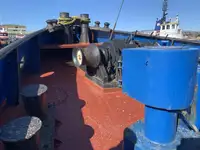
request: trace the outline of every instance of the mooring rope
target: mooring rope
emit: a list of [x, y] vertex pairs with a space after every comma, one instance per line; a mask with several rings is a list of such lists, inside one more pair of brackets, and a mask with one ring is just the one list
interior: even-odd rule
[[82, 23], [90, 23], [90, 19], [88, 18], [82, 18], [78, 16], [73, 16], [69, 18], [67, 18], [59, 17], [58, 20], [58, 24], [67, 25], [73, 24], [75, 21], [79, 19]]

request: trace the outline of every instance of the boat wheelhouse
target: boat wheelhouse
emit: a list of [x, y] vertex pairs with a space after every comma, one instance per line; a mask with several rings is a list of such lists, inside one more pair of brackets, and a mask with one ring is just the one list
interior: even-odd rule
[[183, 34], [181, 29], [180, 26], [179, 16], [178, 15], [174, 18], [169, 18], [167, 19], [168, 12], [167, 14], [168, 6], [168, 1], [166, 0], [164, 0], [163, 5], [163, 9], [162, 7], [163, 14], [161, 19], [159, 19], [157, 18], [155, 26], [154, 31], [148, 34], [151, 34], [155, 36], [168, 37], [173, 38], [177, 38], [181, 39], [183, 38]]
[[165, 37], [168, 36], [166, 37], [177, 38], [181, 38], [179, 39], [183, 38], [183, 34], [181, 28], [180, 30], [179, 22], [179, 18], [177, 14], [176, 18], [172, 19], [169, 19], [169, 20], [165, 22], [165, 21], [161, 24], [160, 25], [160, 29], [159, 36]]

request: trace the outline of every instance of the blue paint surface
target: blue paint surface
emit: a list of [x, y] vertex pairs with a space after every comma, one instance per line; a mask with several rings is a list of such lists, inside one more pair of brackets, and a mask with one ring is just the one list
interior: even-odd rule
[[192, 101], [194, 91], [194, 87], [196, 83], [196, 76], [198, 53], [198, 49], [194, 48], [167, 47], [166, 47], [144, 47], [146, 48], [124, 49], [122, 52], [122, 82], [122, 91], [131, 97], [136, 99], [142, 103], [149, 106], [160, 108], [168, 110], [185, 109], [189, 107]]
[[170, 143], [166, 144], [162, 144], [150, 141], [145, 135], [144, 132], [145, 124], [141, 121], [136, 122], [136, 123], [125, 129], [124, 134], [124, 150], [198, 150], [198, 149], [200, 145], [199, 139], [200, 141], [200, 135], [190, 130], [184, 126], [180, 125], [177, 128], [177, 130], [174, 141]]
[[1, 103], [4, 99], [5, 101], [5, 96], [4, 87], [4, 83], [3, 78], [4, 80], [3, 76], [4, 78], [3, 74], [4, 68], [4, 62], [2, 58], [0, 61], [0, 101]]
[[18, 102], [18, 69], [17, 54], [17, 50], [14, 50], [13, 52], [7, 55], [7, 57], [3, 58], [3, 83], [3, 95], [7, 100], [7, 104], [10, 105], [16, 105]]
[[[144, 129], [146, 138], [150, 139], [155, 142], [160, 143], [168, 143], [174, 140], [176, 132], [177, 120], [177, 113], [173, 112], [169, 112], [164, 110], [155, 109], [147, 106], [145, 106], [145, 124]], [[159, 120], [159, 124], [158, 122]]]
[[18, 47], [18, 51], [19, 55], [18, 54], [19, 60], [20, 61], [21, 61], [23, 57], [24, 59], [24, 67], [22, 69], [23, 72], [30, 73], [38, 73], [40, 69], [40, 50], [38, 42], [38, 38], [36, 37], [28, 41], [24, 42], [24, 44], [23, 44]]
[[185, 138], [186, 134], [189, 138], [195, 137], [195, 138], [199, 137], [195, 133], [191, 133], [191, 131], [179, 125], [177, 130], [177, 111], [188, 108], [192, 102], [194, 92], [194, 88], [196, 84], [196, 72], [199, 53], [197, 48], [181, 47], [142, 47], [144, 48], [124, 49], [122, 52], [122, 88], [125, 93], [131, 97], [145, 104], [145, 112], [144, 123], [140, 121], [136, 123], [129, 128], [125, 130], [124, 145], [126, 150], [132, 149], [139, 150], [166, 150], [177, 149], [181, 142], [182, 138]]

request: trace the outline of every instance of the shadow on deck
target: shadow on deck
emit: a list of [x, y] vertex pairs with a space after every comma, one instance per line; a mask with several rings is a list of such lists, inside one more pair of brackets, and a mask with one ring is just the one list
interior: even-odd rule
[[[93, 86], [83, 74], [74, 67], [71, 61], [71, 51], [58, 50], [42, 51], [41, 56], [42, 63], [41, 66], [41, 73], [38, 75], [24, 76], [22, 81], [23, 85], [35, 83], [44, 84], [48, 86], [47, 99], [48, 103], [56, 105], [56, 119], [58, 120], [56, 125], [55, 146], [57, 150], [114, 150], [123, 149], [120, 147], [117, 149], [112, 148], [118, 145], [123, 138], [123, 130], [128, 126], [137, 120], [142, 118], [143, 114], [143, 106], [137, 102], [124, 95], [121, 91], [105, 93], [95, 86]], [[0, 117], [1, 125], [6, 122], [12, 119], [26, 114], [21, 105], [14, 108], [8, 108]]]
[[[76, 69], [71, 61], [71, 51], [57, 50], [53, 50], [49, 51], [42, 51], [41, 56], [42, 63], [40, 75], [24, 76], [22, 82], [23, 85], [38, 83], [48, 85], [47, 99], [48, 103], [55, 106], [56, 110], [56, 131], [54, 143], [55, 147], [55, 150], [123, 150], [123, 133], [124, 129], [143, 116], [143, 106], [125, 95], [120, 91], [112, 92], [114, 91], [106, 92], [102, 91], [98, 87], [93, 85], [88, 79], [86, 79], [82, 71]], [[3, 111], [3, 112], [0, 116], [0, 125], [1, 125], [15, 118], [26, 115], [22, 105], [18, 105], [17, 107], [10, 107]], [[194, 150], [200, 149], [198, 146], [200, 139], [183, 139], [180, 146], [177, 147], [177, 150], [185, 150], [189, 149]], [[3, 150], [3, 144], [0, 145], [0, 150]]]

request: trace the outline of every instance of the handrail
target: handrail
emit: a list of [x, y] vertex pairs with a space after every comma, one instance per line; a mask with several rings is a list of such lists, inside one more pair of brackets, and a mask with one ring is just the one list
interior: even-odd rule
[[[181, 39], [168, 37], [166, 38], [167, 37], [157, 36], [152, 36], [154, 35], [150, 36], [149, 34], [142, 33], [138, 31], [139, 32], [132, 32], [119, 30], [115, 30], [115, 32], [113, 33], [120, 34], [135, 34], [135, 35], [140, 37], [151, 38], [151, 39], [155, 38], [159, 40], [166, 40], [173, 41], [171, 40], [178, 42], [183, 42], [189, 44], [198, 44], [200, 47], [200, 42], [198, 41], [191, 40], [187, 39]], [[110, 32], [113, 30], [111, 29], [99, 28], [93, 27], [91, 27], [89, 28], [95, 31], [99, 31]]]
[[[40, 49], [59, 49], [74, 48], [84, 48], [88, 47], [91, 43], [74, 43], [72, 44], [52, 44], [48, 45], [50, 44], [46, 45], [42, 45], [41, 44]], [[97, 46], [99, 46], [103, 44], [101, 43], [92, 43], [95, 44]]]
[[20, 39], [19, 39], [16, 41], [6, 46], [1, 49], [0, 50], [0, 59], [4, 58], [6, 55], [10, 53], [15, 49], [25, 42], [38, 35], [47, 30], [48, 29], [44, 28], [42, 29], [41, 29], [25, 36], [24, 38]]

